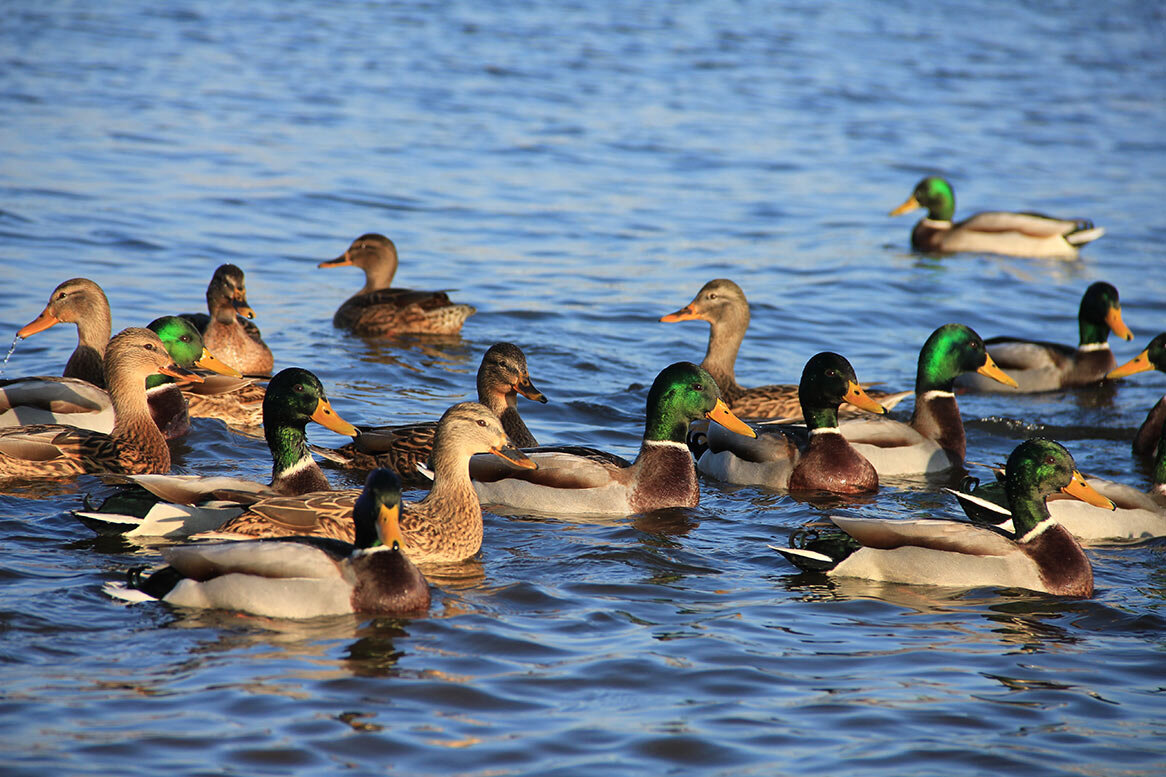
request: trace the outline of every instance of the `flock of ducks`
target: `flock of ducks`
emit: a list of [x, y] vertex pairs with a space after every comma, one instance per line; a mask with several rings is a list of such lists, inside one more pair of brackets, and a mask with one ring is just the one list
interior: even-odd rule
[[[227, 608], [279, 618], [345, 613], [413, 614], [429, 607], [429, 586], [416, 565], [458, 564], [478, 554], [483, 542], [482, 504], [552, 516], [618, 516], [699, 504], [699, 474], [729, 483], [756, 484], [802, 496], [871, 494], [884, 478], [940, 474], [965, 466], [966, 441], [955, 390], [1032, 392], [1084, 386], [1150, 369], [1166, 370], [1166, 332], [1121, 368], [1108, 347], [1110, 332], [1130, 341], [1115, 288], [1101, 281], [1088, 287], [1080, 303], [1077, 346], [1002, 337], [987, 339], [956, 322], [938, 327], [920, 349], [911, 420], [887, 419], [886, 412], [912, 393], [867, 390], [843, 355], [823, 351], [806, 362], [799, 385], [740, 386], [733, 367], [749, 323], [749, 306], [742, 288], [729, 279], [713, 279], [685, 306], [660, 322], [706, 321], [711, 327], [703, 363], [677, 362], [660, 371], [648, 392], [641, 448], [633, 462], [592, 447], [539, 445], [518, 413], [517, 397], [547, 402], [532, 382], [520, 347], [501, 342], [486, 350], [477, 374], [478, 401], [456, 403], [434, 422], [357, 428], [337, 415], [316, 375], [295, 366], [271, 375], [275, 360], [253, 322], [242, 270], [227, 263], [216, 270], [207, 289], [207, 313], [165, 317], [111, 336], [109, 301], [98, 285], [82, 277], [59, 284], [39, 316], [17, 332], [23, 339], [63, 322], [77, 324], [79, 341], [61, 376], [0, 380], [0, 483], [98, 473], [124, 485], [102, 503], [74, 514], [97, 531], [195, 541], [163, 547], [164, 567], [134, 570], [106, 590], [126, 600], [160, 599], [182, 606]], [[831, 525], [801, 528], [779, 552], [803, 570], [905, 583], [1017, 587], [1071, 596], [1092, 595], [1092, 569], [1080, 543], [1131, 541], [1166, 534], [1166, 397], [1137, 432], [1135, 455], [1157, 457], [1152, 491], [1082, 477], [1067, 449], [1052, 440], [1034, 439], [1018, 445], [992, 484], [966, 483], [956, 494], [969, 521], [831, 518]], [[1103, 232], [1087, 222], [1016, 213], [982, 213], [955, 224], [953, 191], [945, 180], [929, 176], [892, 216], [919, 207], [929, 211], [911, 233], [914, 247], [927, 252], [971, 251], [1068, 259]], [[336, 310], [334, 324], [361, 337], [457, 333], [475, 308], [452, 302], [445, 293], [394, 288], [398, 252], [390, 239], [370, 232], [320, 267], [358, 266], [366, 284]], [[233, 477], [172, 476], [168, 441], [189, 432], [191, 417], [217, 417], [240, 432], [264, 435], [272, 458], [272, 478], [264, 484]], [[333, 467], [370, 471], [363, 489], [332, 489], [315, 456]], [[312, 421], [353, 440], [339, 448], [308, 445], [305, 428]], [[429, 489], [419, 501], [402, 500], [402, 485]]]

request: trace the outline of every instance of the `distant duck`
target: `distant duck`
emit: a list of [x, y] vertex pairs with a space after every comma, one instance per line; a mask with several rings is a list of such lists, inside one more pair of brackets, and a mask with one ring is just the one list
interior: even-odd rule
[[144, 328], [129, 328], [109, 340], [104, 358], [106, 382], [116, 416], [115, 426], [109, 435], [73, 427], [53, 424], [0, 428], [0, 479], [35, 479], [71, 477], [79, 474], [165, 472], [170, 469], [170, 453], [165, 439], [151, 417], [145, 387], [146, 377], [159, 372], [190, 380], [201, 380], [197, 375], [175, 364], [156, 333]]
[[[334, 450], [313, 448], [327, 459], [347, 468], [366, 469], [384, 467], [394, 470], [404, 482], [428, 486], [430, 481], [418, 471], [418, 466], [426, 465], [431, 453], [438, 421], [430, 421], [404, 425], [361, 428], [354, 442]], [[512, 446], [518, 448], [533, 447], [539, 445], [518, 413], [516, 399], [519, 394], [534, 401], [546, 403], [547, 397], [532, 384], [525, 355], [519, 347], [510, 343], [499, 343], [490, 347], [483, 356], [476, 378], [478, 400], [498, 416]]]
[[139, 570], [130, 572], [130, 585], [107, 584], [105, 590], [114, 597], [130, 601], [158, 599], [178, 606], [234, 610], [264, 617], [305, 618], [352, 613], [376, 615], [420, 614], [428, 609], [431, 598], [426, 580], [409, 558], [399, 529], [400, 485], [393, 473], [379, 469], [370, 474], [350, 513], [354, 537], [352, 544], [332, 539], [299, 536], [226, 543], [204, 543], [166, 547], [160, 551], [169, 565], [146, 576]]
[[1112, 504], [1083, 481], [1068, 450], [1051, 440], [1035, 439], [1020, 444], [1008, 458], [1006, 483], [1012, 506], [1013, 531], [943, 519], [866, 519], [831, 516], [830, 520], [845, 533], [801, 529], [791, 539], [791, 548], [770, 545], [799, 568], [840, 577], [854, 577], [886, 582], [974, 588], [989, 586], [1027, 589], [1058, 595], [1088, 597], [1093, 595], [1093, 574], [1090, 562], [1074, 537], [1051, 516], [1044, 500], [1057, 490], [1100, 507]]
[[690, 422], [704, 418], [752, 438], [754, 432], [734, 415], [720, 397], [716, 383], [707, 371], [690, 362], [678, 362], [662, 370], [654, 381], [647, 398], [643, 439], [637, 459], [631, 463], [603, 451], [577, 446], [547, 446], [524, 451], [539, 468], [523, 472], [480, 456], [470, 460], [470, 473], [482, 504], [552, 515], [627, 515], [672, 507], [693, 507], [699, 503], [700, 493], [695, 467], [685, 439]]
[[[706, 354], [700, 365], [714, 377], [723, 399], [737, 417], [751, 419], [801, 419], [801, 407], [798, 395], [798, 386], [793, 384], [777, 384], [746, 388], [739, 385], [735, 377], [735, 362], [750, 321], [749, 305], [741, 288], [731, 279], [715, 279], [706, 283], [688, 305], [659, 319], [666, 323], [694, 320], [703, 320], [711, 324]], [[870, 389], [869, 395], [889, 410], [912, 392], [902, 392], [893, 394]], [[856, 412], [847, 405], [838, 411], [845, 416]]]
[[806, 427], [760, 425], [755, 439], [731, 433], [716, 425], [709, 425], [708, 448], [698, 460], [698, 470], [725, 482], [760, 485], [797, 492], [829, 492], [843, 494], [874, 493], [879, 485], [876, 469], [838, 432], [838, 408], [843, 401], [875, 414], [886, 414], [886, 409], [875, 401], [860, 387], [851, 364], [837, 353], [823, 352], [812, 357], [805, 365], [799, 387], [800, 413], [806, 420]]
[[[1166, 332], [1158, 334], [1137, 357], [1106, 374], [1106, 379], [1117, 379], [1152, 369], [1166, 373]], [[1160, 440], [1166, 428], [1166, 395], [1151, 409], [1136, 435], [1133, 444], [1133, 450], [1136, 455], [1145, 457], [1154, 455], [1156, 450], [1160, 451]]]
[[361, 337], [384, 337], [402, 334], [425, 334], [450, 335], [459, 333], [465, 320], [476, 311], [471, 305], [452, 303], [444, 291], [415, 291], [391, 286], [398, 264], [398, 254], [394, 243], [382, 234], [368, 233], [356, 238], [342, 256], [319, 263], [320, 268], [355, 266], [364, 270], [366, 281], [364, 287], [340, 306], [333, 319], [334, 326], [348, 330]]
[[985, 342], [992, 357], [1019, 385], [1013, 388], [972, 375], [965, 376], [956, 382], [958, 386], [978, 391], [1031, 393], [1100, 383], [1117, 363], [1109, 347], [1108, 338], [1111, 331], [1125, 340], [1133, 340], [1133, 334], [1123, 322], [1117, 289], [1108, 283], [1096, 282], [1088, 287], [1081, 300], [1078, 316], [1079, 330], [1079, 345], [1075, 348], [1071, 346], [1007, 336], [989, 338]]
[[240, 268], [232, 264], [223, 264], [216, 269], [207, 288], [206, 297], [209, 314], [187, 314], [203, 334], [204, 342], [228, 364], [247, 375], [269, 376], [272, 372], [274, 361], [271, 351], [262, 338], [259, 330], [249, 319], [255, 318], [255, 312], [247, 302], [244, 273]]
[[891, 217], [922, 208], [928, 209], [928, 215], [916, 224], [911, 239], [913, 248], [926, 253], [981, 252], [1034, 258], [1077, 259], [1080, 246], [1101, 237], [1105, 230], [1084, 219], [1060, 219], [1029, 212], [981, 212], [962, 221], [953, 223], [955, 200], [951, 184], [944, 179], [932, 176], [921, 180], [908, 200], [890, 212]]
[[920, 351], [915, 388], [915, 406], [910, 424], [883, 418], [854, 418], [840, 422], [839, 429], [849, 442], [874, 466], [880, 477], [918, 475], [943, 472], [963, 465], [966, 451], [965, 430], [953, 389], [955, 379], [962, 374], [975, 372], [1007, 384], [1016, 382], [995, 364], [978, 334], [966, 325], [948, 324], [935, 329]]
[[111, 313], [107, 297], [98, 284], [86, 278], [75, 278], [60, 283], [52, 293], [46, 306], [38, 317], [20, 329], [16, 335], [20, 338], [26, 338], [60, 323], [76, 323], [78, 330], [78, 345], [65, 365], [63, 377], [82, 379], [100, 388], [105, 388], [103, 355], [111, 334]]

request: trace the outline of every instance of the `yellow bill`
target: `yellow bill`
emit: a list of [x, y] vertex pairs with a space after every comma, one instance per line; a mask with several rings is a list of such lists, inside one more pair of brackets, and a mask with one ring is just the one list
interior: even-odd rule
[[891, 216], [898, 216], [911, 211], [918, 209], [922, 207], [913, 194], [910, 198], [894, 209], [888, 214]]
[[705, 417], [736, 433], [753, 438], [757, 436], [755, 431], [736, 416], [732, 412], [724, 401], [718, 397], [716, 404], [713, 409], [705, 413]]
[[241, 372], [220, 360], [204, 347], [201, 355], [194, 363], [197, 367], [210, 370], [216, 373], [233, 377], [242, 377]]
[[339, 434], [354, 437], [358, 435], [358, 430], [351, 424], [340, 417], [335, 412], [327, 399], [322, 398], [318, 400], [316, 408], [311, 417], [313, 421]]
[[854, 406], [872, 413], [881, 414], [889, 413], [887, 409], [867, 394], [861, 386], [853, 381], [848, 384], [848, 390], [843, 399], [847, 402]]
[[22, 339], [47, 329], [61, 322], [46, 306], [44, 311], [35, 319], [23, 327], [18, 331], [17, 336]]
[[1119, 304], [1109, 308], [1106, 314], [1105, 319], [1108, 326], [1114, 333], [1123, 339], [1128, 341], [1134, 338], [1132, 331], [1127, 327], [1122, 318]]
[[1018, 388], [1018, 383], [997, 366], [991, 357], [985, 351], [985, 362], [976, 372], [987, 377], [989, 377], [1003, 384], [1014, 388]]
[[1149, 357], [1149, 350], [1148, 348], [1133, 359], [1109, 372], [1105, 377], [1108, 379], [1116, 379], [1126, 377], [1137, 373], [1154, 369]]
[[400, 502], [390, 505], [381, 504], [379, 510], [376, 521], [376, 530], [381, 544], [394, 550], [405, 551], [405, 545], [399, 524]]
[[1061, 490], [1063, 493], [1095, 506], [1111, 510], [1116, 510], [1115, 504], [1087, 483], [1082, 475], [1078, 470], [1074, 470], [1071, 482]]

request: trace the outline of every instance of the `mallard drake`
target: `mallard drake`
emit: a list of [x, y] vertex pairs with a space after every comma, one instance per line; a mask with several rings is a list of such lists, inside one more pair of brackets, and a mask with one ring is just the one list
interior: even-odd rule
[[[354, 442], [332, 451], [316, 450], [330, 460], [346, 468], [367, 469], [386, 467], [395, 471], [403, 481], [428, 486], [429, 480], [419, 473], [418, 466], [426, 464], [431, 453], [437, 421], [395, 426], [363, 427]], [[478, 401], [489, 408], [499, 417], [512, 447], [527, 448], [539, 445], [517, 412], [517, 394], [541, 403], [548, 401], [544, 394], [534, 387], [529, 375], [525, 355], [519, 347], [510, 343], [499, 343], [490, 347], [484, 355], [477, 374]]]
[[452, 303], [445, 291], [433, 292], [393, 288], [391, 284], [398, 266], [398, 255], [394, 243], [382, 234], [368, 233], [355, 239], [347, 250], [339, 257], [319, 263], [320, 268], [355, 266], [365, 271], [365, 286], [340, 306], [333, 319], [334, 326], [348, 330], [361, 337], [384, 337], [402, 334], [427, 334], [450, 335], [459, 333], [465, 320], [477, 310], [473, 306]]
[[1017, 387], [1009, 387], [972, 375], [964, 376], [957, 381], [958, 386], [976, 391], [1031, 393], [1099, 383], [1117, 364], [1107, 341], [1111, 331], [1127, 341], [1134, 337], [1122, 319], [1117, 289], [1106, 282], [1096, 282], [1088, 287], [1081, 300], [1078, 317], [1080, 337], [1078, 347], [1006, 336], [992, 337], [985, 341], [990, 355], [1017, 383]]
[[677, 362], [659, 372], [647, 397], [645, 429], [639, 454], [633, 464], [596, 449], [569, 446], [533, 448], [525, 451], [539, 468], [522, 472], [477, 456], [471, 460], [470, 473], [482, 504], [505, 506], [514, 510], [554, 515], [626, 515], [670, 507], [692, 507], [698, 504], [700, 496], [695, 467], [685, 440], [689, 423], [704, 417], [750, 438], [756, 434], [727, 408], [710, 373], [690, 362]]
[[1077, 259], [1080, 246], [1104, 235], [1105, 230], [1084, 219], [1060, 219], [1029, 212], [980, 212], [958, 223], [952, 222], [955, 206], [954, 193], [949, 182], [942, 178], [933, 176], [921, 179], [910, 198], [890, 212], [893, 217], [921, 208], [928, 209], [928, 215], [916, 224], [911, 235], [912, 247], [925, 253], [982, 252], [1036, 258]]
[[200, 380], [199, 376], [175, 364], [156, 333], [144, 328], [128, 328], [110, 340], [104, 356], [106, 381], [116, 416], [115, 426], [109, 435], [62, 425], [35, 425], [0, 429], [0, 478], [61, 478], [86, 473], [123, 473], [166, 472], [170, 467], [170, 454], [165, 440], [150, 415], [145, 389], [146, 376], [160, 372], [189, 380]]
[[63, 373], [64, 377], [81, 379], [101, 388], [105, 387], [103, 355], [111, 334], [111, 313], [107, 297], [98, 284], [86, 278], [75, 278], [63, 282], [54, 289], [45, 308], [37, 318], [20, 329], [16, 335], [20, 338], [26, 338], [62, 322], [75, 323], [78, 328], [78, 345], [68, 360]]
[[[518, 467], [534, 467], [534, 463], [522, 453], [508, 446], [505, 433], [496, 415], [480, 403], [465, 402], [452, 405], [439, 421], [431, 457], [434, 475], [432, 489], [422, 501], [403, 503], [401, 525], [410, 557], [418, 563], [451, 563], [463, 561], [477, 553], [481, 546], [483, 528], [481, 507], [469, 477], [468, 462], [472, 454], [488, 452]], [[223, 525], [218, 534], [237, 536], [286, 536], [296, 534], [332, 537], [347, 541], [352, 538], [352, 526], [344, 518], [351, 509], [358, 492], [345, 490], [266, 499], [252, 505], [242, 514]]]
[[[1143, 351], [1133, 359], [1106, 374], [1106, 379], [1117, 379], [1152, 369], [1166, 373], [1166, 332], [1158, 334]], [[1133, 451], [1137, 456], [1154, 456], [1156, 448], [1160, 451], [1160, 440], [1166, 428], [1166, 395], [1151, 409], [1136, 435], [1133, 444]]]
[[915, 388], [915, 406], [910, 425], [896, 420], [858, 418], [842, 421], [838, 427], [848, 441], [874, 466], [880, 478], [942, 472], [963, 465], [966, 449], [965, 432], [953, 389], [954, 380], [961, 374], [975, 372], [1009, 384], [1016, 383], [995, 364], [978, 334], [966, 325], [948, 324], [935, 329], [920, 351]]
[[1014, 532], [945, 519], [897, 520], [830, 517], [846, 535], [802, 530], [791, 538], [791, 548], [772, 547], [801, 569], [825, 572], [832, 576], [848, 576], [888, 582], [950, 586], [968, 588], [987, 586], [1022, 588], [1059, 595], [1090, 597], [1094, 590], [1091, 564], [1075, 538], [1050, 515], [1044, 499], [1057, 490], [1101, 507], [1110, 503], [1083, 481], [1068, 450], [1051, 440], [1033, 439], [1020, 444], [1010, 455], [1007, 466], [1007, 488], [1012, 500]]
[[[659, 319], [666, 323], [694, 320], [705, 320], [711, 325], [706, 354], [700, 366], [711, 374], [719, 387], [723, 400], [738, 417], [750, 419], [775, 418], [796, 420], [802, 417], [797, 384], [777, 384], [748, 388], [741, 387], [736, 381], [734, 367], [737, 355], [750, 321], [749, 305], [741, 288], [730, 279], [714, 279], [705, 284], [688, 305]], [[889, 410], [912, 392], [888, 393], [871, 389], [869, 395]], [[853, 412], [845, 406], [839, 411], [845, 416]]]
[[274, 363], [272, 352], [262, 339], [259, 329], [249, 320], [256, 317], [246, 298], [244, 271], [232, 264], [223, 264], [216, 269], [207, 288], [206, 297], [209, 314], [184, 314], [200, 329], [206, 345], [233, 367], [247, 375], [270, 376]]
[[73, 512], [75, 517], [102, 533], [119, 533], [135, 536], [187, 537], [194, 533], [213, 530], [243, 512], [247, 505], [274, 496], [294, 496], [328, 490], [332, 487], [308, 450], [305, 426], [313, 421], [339, 434], [352, 436], [357, 430], [334, 411], [319, 380], [311, 371], [300, 368], [286, 368], [272, 378], [263, 402], [264, 432], [273, 463], [271, 481], [265, 484], [232, 477], [202, 476], [134, 475], [129, 479], [150, 494], [144, 497], [137, 489], [123, 490], [106, 499], [98, 509]]
[[[112, 401], [105, 390], [79, 378], [26, 377], [0, 382], [0, 427], [39, 424], [58, 424], [109, 434], [114, 429], [115, 417]], [[187, 319], [167, 315], [152, 322], [146, 327], [158, 334], [174, 363], [188, 370], [197, 367], [237, 377], [239, 373], [219, 360], [205, 348], [200, 334]], [[155, 374], [146, 379], [147, 395], [151, 415], [167, 440], [182, 436], [189, 430], [189, 415], [181, 387], [203, 384], [186, 382], [176, 383], [172, 377]]]
[[105, 590], [113, 596], [130, 601], [157, 599], [179, 606], [235, 610], [265, 617], [304, 618], [352, 613], [395, 615], [425, 612], [431, 603], [427, 580], [408, 558], [398, 523], [400, 485], [394, 474], [384, 469], [372, 472], [351, 510], [354, 544], [324, 538], [305, 536], [237, 542], [183, 545], [160, 550], [169, 565], [145, 577], [140, 569], [129, 573], [129, 586], [109, 584]]
[[806, 427], [763, 425], [756, 428], [758, 433], [755, 439], [729, 433], [712, 424], [708, 432], [708, 449], [699, 458], [697, 467], [700, 472], [726, 482], [761, 485], [798, 492], [829, 492], [845, 494], [872, 493], [878, 491], [878, 476], [874, 467], [838, 432], [838, 408], [844, 401], [877, 415], [888, 412], [859, 386], [852, 364], [838, 353], [824, 352], [813, 356], [805, 365], [799, 386], [800, 413], [806, 420]]

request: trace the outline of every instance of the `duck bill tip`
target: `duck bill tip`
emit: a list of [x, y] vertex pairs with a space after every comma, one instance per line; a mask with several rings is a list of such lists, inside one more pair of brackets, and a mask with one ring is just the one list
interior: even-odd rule
[[400, 502], [391, 505], [381, 504], [377, 516], [377, 533], [381, 544], [396, 550], [404, 550], [404, 541], [400, 529], [399, 519], [400, 511]]
[[690, 305], [679, 310], [661, 317], [658, 322], [669, 323], [692, 320], [700, 320], [699, 314]]
[[517, 449], [507, 446], [494, 446], [489, 449], [490, 453], [503, 459], [515, 466], [524, 469], [537, 469], [537, 464], [525, 454]]
[[888, 414], [888, 409], [875, 400], [857, 383], [850, 383], [847, 393], [844, 397], [844, 401], [860, 409], [877, 414]]
[[713, 409], [704, 414], [706, 418], [719, 424], [730, 431], [752, 438], [756, 438], [756, 432], [733, 413], [723, 399], [718, 398]]
[[894, 217], [920, 208], [921, 207], [913, 194], [910, 198], [889, 212], [889, 216]]
[[37, 318], [20, 329], [17, 333], [18, 338], [23, 339], [52, 327], [61, 321], [46, 308]]
[[311, 420], [330, 430], [342, 435], [352, 437], [358, 436], [359, 431], [356, 427], [339, 416], [332, 408], [329, 402], [325, 399], [319, 399], [314, 413], [310, 416]]
[[976, 370], [977, 373], [993, 379], [1002, 384], [1015, 388], [1019, 387], [1017, 381], [1006, 373], [996, 365], [994, 361], [985, 353], [986, 362]]
[[205, 378], [193, 372], [174, 363], [158, 368], [158, 373], [170, 376], [187, 383], [203, 383]]
[[1082, 474], [1078, 471], [1074, 470], [1072, 479], [1068, 485], [1061, 489], [1063, 493], [1097, 507], [1110, 510], [1116, 510], [1116, 505], [1087, 482]]
[[193, 363], [200, 368], [210, 370], [218, 374], [238, 378], [242, 377], [242, 373], [238, 370], [222, 361], [204, 347], [203, 351], [199, 358]]
[[1106, 322], [1112, 332], [1124, 340], [1129, 341], [1135, 337], [1132, 332], [1125, 323], [1121, 315], [1120, 307], [1114, 306], [1107, 311], [1106, 318]]
[[1105, 377], [1108, 379], [1114, 379], [1123, 378], [1138, 373], [1152, 369], [1154, 365], [1150, 362], [1148, 348], [1131, 360], [1109, 372]]
[[321, 261], [317, 266], [319, 268], [329, 268], [353, 265], [347, 253], [333, 259]]

